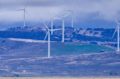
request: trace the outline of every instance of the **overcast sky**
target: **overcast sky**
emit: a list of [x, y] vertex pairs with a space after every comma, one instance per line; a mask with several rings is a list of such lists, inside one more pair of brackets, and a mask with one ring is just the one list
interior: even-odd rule
[[83, 23], [91, 21], [89, 20], [97, 21], [101, 21], [114, 22], [116, 18], [120, 17], [119, 16], [120, 7], [120, 0], [0, 0], [0, 22], [4, 22], [5, 23], [9, 22], [13, 23], [14, 22], [18, 22], [23, 20], [23, 11], [19, 11], [19, 9], [26, 7], [26, 15], [27, 21], [38, 22], [42, 20], [50, 20], [50, 18], [52, 18], [56, 16], [59, 16], [64, 14], [66, 10], [70, 10], [73, 11], [74, 15], [74, 19], [76, 23]]

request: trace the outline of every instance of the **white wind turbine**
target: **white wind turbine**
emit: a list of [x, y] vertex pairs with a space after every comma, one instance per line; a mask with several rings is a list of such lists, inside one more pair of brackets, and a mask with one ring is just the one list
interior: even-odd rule
[[24, 26], [26, 26], [26, 8], [25, 8], [23, 9], [22, 9], [24, 13], [23, 16], [24, 20], [23, 18]]
[[[66, 13], [62, 16], [62, 43], [64, 43], [65, 40], [65, 19], [66, 17], [71, 16], [71, 27], [74, 27], [73, 12], [68, 10], [67, 12], [69, 12], [69, 13]], [[70, 13], [70, 14], [69, 14]]]
[[26, 9], [24, 8], [23, 10], [24, 14], [24, 18], [23, 16], [24, 20], [24, 26], [26, 26]]
[[112, 39], [115, 35], [117, 31], [117, 52], [120, 52], [120, 24], [118, 20], [116, 20], [116, 24], [117, 26], [113, 34]]
[[[25, 7], [22, 9], [16, 9], [18, 10], [14, 9], [14, 11], [23, 11], [23, 26], [26, 26], [26, 8]], [[11, 10], [13, 10], [12, 8]]]
[[24, 9], [19, 9], [19, 11], [23, 11], [23, 27], [27, 26], [26, 25], [26, 8], [22, 8]]
[[62, 21], [62, 29], [56, 29], [57, 30], [62, 30], [62, 43], [64, 43], [65, 37], [65, 23], [64, 19], [56, 17], [52, 19], [51, 22], [51, 33], [52, 35], [55, 29], [54, 28], [53, 29], [54, 22], [55, 20], [59, 20]]
[[48, 45], [48, 58], [52, 57], [51, 56], [51, 31], [55, 31], [60, 30], [62, 29], [49, 29], [49, 26], [48, 28], [47, 24], [44, 23], [44, 25], [47, 31], [46, 30], [46, 35], [44, 39], [45, 40], [48, 36], [48, 41], [47, 39]]
[[61, 20], [62, 22], [62, 30], [61, 28], [62, 32], [62, 43], [64, 43], [65, 39], [65, 18], [71, 16], [71, 27], [74, 27], [73, 12], [74, 11], [68, 10], [64, 11], [67, 13], [65, 13], [60, 17], [62, 18], [54, 17], [51, 21], [51, 34], [53, 34], [53, 31], [54, 27], [53, 29], [54, 23], [54, 21], [57, 20]]

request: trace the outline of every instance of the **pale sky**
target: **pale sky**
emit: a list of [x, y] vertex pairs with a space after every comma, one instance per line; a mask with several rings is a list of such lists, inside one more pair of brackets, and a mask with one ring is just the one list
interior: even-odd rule
[[26, 9], [26, 15], [27, 21], [36, 22], [38, 22], [42, 20], [50, 20], [50, 18], [52, 18], [56, 16], [60, 16], [64, 14], [66, 10], [70, 10], [74, 12], [74, 18], [75, 22], [79, 24], [80, 23], [89, 22], [90, 20], [97, 21], [99, 20], [102, 21], [114, 22], [116, 18], [120, 17], [119, 16], [120, 7], [120, 0], [0, 0], [0, 22], [7, 23], [7, 22], [11, 23], [18, 22], [23, 20], [23, 11], [17, 11], [20, 9], [24, 8], [25, 5]]

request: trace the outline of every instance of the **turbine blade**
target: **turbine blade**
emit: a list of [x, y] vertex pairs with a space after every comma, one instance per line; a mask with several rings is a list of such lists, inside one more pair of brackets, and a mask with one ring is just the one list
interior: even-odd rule
[[49, 30], [48, 26], [44, 23], [45, 28], [48, 30]]
[[113, 33], [112, 37], [113, 39], [117, 31], [117, 29], [115, 29], [114, 33]]
[[14, 11], [22, 11], [26, 9], [24, 9], [17, 9]]
[[48, 31], [45, 36], [44, 40], [46, 40], [46, 39], [48, 35]]

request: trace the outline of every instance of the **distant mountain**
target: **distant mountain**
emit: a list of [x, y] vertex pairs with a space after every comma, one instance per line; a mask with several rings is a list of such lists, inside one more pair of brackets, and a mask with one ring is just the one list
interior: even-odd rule
[[[115, 30], [116, 29], [110, 28], [105, 28], [107, 29], [101, 28], [78, 28], [66, 27], [65, 30], [65, 41], [72, 41], [76, 40], [81, 41], [114, 41], [116, 40], [116, 36], [118, 35], [115, 34], [114, 38], [110, 38], [112, 37]], [[0, 31], [0, 38], [19, 38], [28, 39], [32, 39], [43, 40], [46, 34], [46, 30], [41, 24], [41, 28], [40, 26], [31, 27], [33, 26], [29, 27], [31, 26], [19, 27], [11, 27], [6, 30], [2, 31]], [[62, 37], [62, 30], [58, 30], [60, 31], [56, 31], [52, 34], [54, 35], [51, 35], [51, 40], [56, 41], [61, 41]], [[61, 27], [60, 25], [59, 28]], [[55, 26], [54, 27], [55, 29]]]

